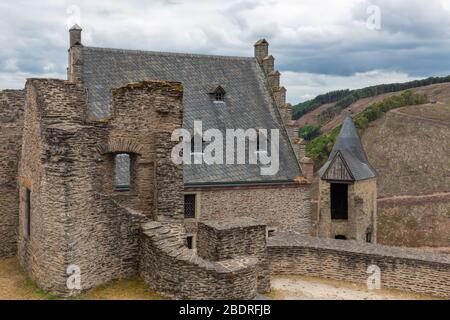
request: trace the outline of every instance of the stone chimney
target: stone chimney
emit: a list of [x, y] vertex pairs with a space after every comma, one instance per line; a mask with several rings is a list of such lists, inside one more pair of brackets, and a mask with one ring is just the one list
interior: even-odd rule
[[267, 75], [268, 75], [274, 71], [274, 65], [275, 59], [272, 55], [268, 55], [270, 56], [267, 56], [263, 59], [262, 64], [264, 70]]
[[76, 24], [69, 30], [70, 38], [70, 48], [77, 45], [81, 45], [81, 34], [82, 30], [81, 27]]
[[269, 83], [272, 88], [276, 88], [280, 87], [280, 72], [278, 71], [274, 71], [268, 74], [268, 79]]
[[263, 60], [267, 55], [268, 57], [268, 50], [269, 44], [265, 39], [261, 39], [257, 41], [254, 46], [255, 53], [255, 57], [260, 65], [261, 63], [262, 65]]
[[67, 72], [68, 81], [78, 83], [82, 83], [83, 67], [84, 62], [83, 59], [83, 52], [81, 40], [81, 34], [82, 30], [80, 26], [75, 25], [69, 30], [70, 38], [69, 58]]
[[286, 106], [286, 91], [285, 87], [279, 87], [275, 88], [272, 88], [273, 93], [275, 101], [277, 105], [280, 110], [285, 108]]
[[313, 160], [307, 157], [305, 157], [301, 159], [300, 164], [304, 175], [308, 183], [313, 183], [314, 179], [314, 164]]

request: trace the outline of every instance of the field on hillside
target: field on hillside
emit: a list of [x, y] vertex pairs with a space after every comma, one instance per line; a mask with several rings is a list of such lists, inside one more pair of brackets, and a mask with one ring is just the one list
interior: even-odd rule
[[450, 116], [450, 105], [429, 104], [420, 106], [407, 107], [394, 110], [371, 124], [362, 134], [361, 138], [367, 154], [372, 164], [379, 173], [378, 186], [379, 197], [385, 197], [397, 195], [426, 194], [430, 193], [450, 191], [450, 121], [446, 121]]
[[[388, 93], [369, 98], [361, 99], [357, 101], [344, 110], [330, 121], [322, 126], [322, 132], [326, 133], [340, 125], [347, 115], [353, 115], [361, 112], [374, 103], [379, 102], [391, 96], [401, 94], [401, 92], [395, 92], [393, 93]], [[437, 84], [416, 88], [410, 89], [410, 91], [427, 94], [430, 100], [435, 100], [445, 104], [446, 103], [450, 103], [450, 83], [445, 83], [441, 84]], [[306, 114], [297, 120], [296, 119], [296, 124], [300, 127], [307, 125], [318, 124], [318, 115], [319, 115], [328, 108], [334, 106], [336, 103], [329, 103], [323, 105], [316, 109]]]

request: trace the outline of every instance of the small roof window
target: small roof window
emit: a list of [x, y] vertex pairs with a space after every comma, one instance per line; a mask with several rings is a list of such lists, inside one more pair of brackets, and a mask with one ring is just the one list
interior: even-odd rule
[[215, 102], [223, 102], [225, 97], [226, 92], [223, 87], [219, 85], [211, 92], [210, 93]]

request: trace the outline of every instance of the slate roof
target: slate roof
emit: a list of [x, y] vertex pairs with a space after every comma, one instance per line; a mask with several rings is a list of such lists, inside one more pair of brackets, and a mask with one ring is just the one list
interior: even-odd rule
[[342, 128], [330, 155], [327, 162], [325, 164], [318, 172], [319, 177], [323, 177], [337, 154], [340, 153], [352, 175], [356, 181], [374, 178], [377, 176], [377, 172], [371, 165], [368, 160], [356, 128], [351, 117], [347, 117], [344, 121]]
[[[282, 129], [281, 119], [268, 87], [264, 73], [255, 58], [243, 57], [232, 57], [155, 52], [83, 47], [84, 63], [83, 79], [89, 95], [89, 117], [103, 118], [108, 116], [111, 106], [111, 89], [133, 82], [145, 80], [169, 80], [182, 82], [184, 89], [183, 103], [184, 107], [183, 127], [192, 132], [193, 120], [201, 120], [203, 124], [203, 131], [213, 127], [223, 132], [228, 129]], [[280, 130], [280, 169], [275, 176], [261, 176], [259, 165], [184, 165], [184, 183], [189, 184], [257, 183], [289, 181], [302, 174], [285, 131]], [[211, 89], [222, 87], [226, 92], [224, 103], [215, 103], [210, 95]]]

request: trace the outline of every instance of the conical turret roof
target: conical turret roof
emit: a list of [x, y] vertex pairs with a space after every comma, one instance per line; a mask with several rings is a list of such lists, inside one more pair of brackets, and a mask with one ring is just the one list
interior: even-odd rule
[[341, 176], [344, 176], [343, 180], [364, 180], [374, 178], [377, 176], [377, 172], [371, 165], [368, 160], [356, 128], [351, 117], [347, 117], [344, 121], [342, 128], [330, 155], [328, 160], [318, 173], [321, 179], [328, 180], [342, 180], [331, 172], [334, 166], [340, 166], [339, 169], [348, 171]]

